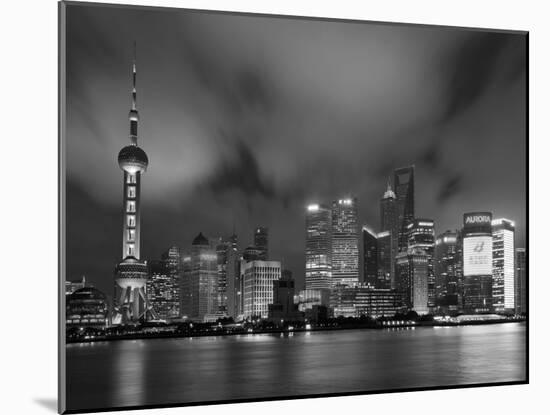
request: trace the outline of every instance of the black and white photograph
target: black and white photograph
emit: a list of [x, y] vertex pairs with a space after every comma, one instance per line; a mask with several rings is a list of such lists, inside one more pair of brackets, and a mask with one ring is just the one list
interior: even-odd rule
[[60, 410], [65, 413], [320, 397], [528, 383], [528, 82], [528, 32], [516, 30], [488, 29], [93, 3], [59, 2], [60, 94]]

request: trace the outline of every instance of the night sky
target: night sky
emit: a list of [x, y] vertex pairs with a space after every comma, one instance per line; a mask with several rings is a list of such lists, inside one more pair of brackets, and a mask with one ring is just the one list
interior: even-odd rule
[[112, 295], [114, 266], [121, 259], [123, 174], [116, 161], [119, 150], [128, 143], [133, 41], [137, 42], [137, 106], [140, 114], [139, 144], [149, 156], [149, 167], [142, 180], [142, 259], [156, 259], [172, 244], [187, 249], [200, 230], [209, 237], [230, 235], [234, 224], [241, 249], [251, 244], [254, 226], [268, 226], [271, 259], [282, 260], [302, 286], [304, 278], [305, 207], [312, 202], [326, 202], [349, 195], [358, 196], [360, 222], [379, 231], [379, 202], [394, 168], [415, 164], [416, 216], [435, 219], [437, 233], [461, 227], [462, 213], [481, 209], [516, 221], [516, 246], [525, 246], [526, 216], [526, 40], [524, 35], [399, 25], [340, 22], [149, 9], [69, 5], [67, 15], [67, 279], [77, 279], [83, 274], [107, 295]]

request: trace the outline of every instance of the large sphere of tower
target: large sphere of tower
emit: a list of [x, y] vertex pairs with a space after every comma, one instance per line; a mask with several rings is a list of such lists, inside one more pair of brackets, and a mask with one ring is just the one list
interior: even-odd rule
[[121, 149], [118, 155], [118, 162], [121, 169], [131, 174], [139, 172], [143, 173], [147, 169], [148, 163], [148, 158], [145, 152], [141, 148], [136, 145], [130, 145]]

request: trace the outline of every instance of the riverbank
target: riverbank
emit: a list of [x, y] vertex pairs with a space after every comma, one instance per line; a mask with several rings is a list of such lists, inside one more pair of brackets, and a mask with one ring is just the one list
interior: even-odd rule
[[376, 330], [409, 329], [424, 327], [444, 327], [490, 325], [522, 322], [526, 322], [526, 318], [501, 318], [503, 319], [454, 321], [450, 320], [434, 321], [391, 321], [393, 320], [371, 322], [364, 324], [352, 324], [326, 327], [317, 326], [270, 328], [250, 327], [231, 325], [231, 327], [217, 326], [210, 329], [188, 329], [183, 331], [177, 327], [146, 327], [139, 329], [132, 327], [115, 334], [90, 333], [72, 337], [67, 336], [66, 344], [88, 342], [147, 339], [168, 338], [184, 338], [218, 336], [250, 335], [259, 334], [280, 334], [287, 335], [295, 333], [308, 332], [352, 330], [363, 330], [367, 329]]

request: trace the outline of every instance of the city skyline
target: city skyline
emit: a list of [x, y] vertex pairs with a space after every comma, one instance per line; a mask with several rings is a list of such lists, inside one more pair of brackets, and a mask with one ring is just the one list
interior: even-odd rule
[[[232, 65], [218, 73], [206, 71], [207, 80], [187, 71], [203, 59], [215, 66], [209, 53], [195, 50], [189, 37], [179, 32], [183, 45], [168, 44], [167, 60], [172, 59], [184, 73], [180, 83], [150, 47], [156, 36], [167, 36], [173, 26], [158, 27], [155, 18], [136, 10], [126, 11], [119, 40], [104, 34], [114, 44], [91, 45], [85, 29], [96, 35], [102, 26], [101, 9], [76, 10], [69, 28], [74, 34], [68, 48], [70, 66], [68, 88], [69, 109], [67, 210], [68, 222], [68, 280], [83, 275], [110, 296], [114, 266], [120, 261], [120, 174], [114, 155], [127, 141], [127, 126], [123, 124], [128, 107], [128, 63], [133, 39], [137, 39], [140, 70], [140, 114], [143, 118], [140, 144], [150, 157], [151, 169], [142, 181], [142, 259], [156, 259], [173, 244], [185, 250], [200, 231], [210, 237], [228, 237], [235, 228], [241, 250], [252, 243], [253, 230], [260, 226], [268, 227], [270, 258], [281, 260], [292, 272], [299, 288], [304, 283], [304, 254], [305, 210], [308, 203], [327, 202], [351, 195], [358, 197], [358, 226], [365, 224], [379, 232], [379, 202], [395, 167], [415, 164], [415, 215], [434, 219], [436, 234], [461, 228], [461, 214], [483, 209], [516, 222], [516, 247], [525, 246], [525, 217], [524, 122], [513, 109], [524, 104], [525, 74], [505, 69], [521, 62], [521, 47], [515, 39], [502, 40], [506, 35], [446, 32], [440, 45], [431, 43], [424, 37], [429, 29], [399, 27], [398, 33], [416, 34], [430, 45], [427, 61], [432, 63], [442, 56], [437, 52], [444, 44], [456, 53], [446, 60], [458, 59], [465, 44], [480, 43], [479, 55], [463, 57], [462, 64], [486, 80], [496, 78], [491, 87], [474, 82], [463, 91], [439, 97], [441, 110], [414, 107], [415, 115], [403, 122], [399, 110], [392, 115], [399, 126], [390, 125], [388, 109], [398, 110], [390, 101], [385, 111], [373, 111], [369, 103], [380, 102], [380, 92], [371, 85], [349, 97], [338, 93], [333, 101], [327, 98], [334, 80], [328, 76], [300, 93], [322, 94], [325, 107], [299, 113], [312, 125], [306, 128], [296, 124], [296, 118], [289, 114], [293, 97], [286, 88], [296, 80], [288, 77], [289, 66], [280, 79], [272, 79], [272, 50], [284, 40], [278, 37], [266, 49], [260, 70], [253, 65], [243, 72]], [[208, 22], [206, 38], [215, 44], [223, 44], [224, 16], [213, 15], [221, 26], [217, 30]], [[331, 118], [335, 125], [311, 130], [316, 116], [345, 103]], [[311, 28], [299, 30], [303, 37], [313, 36], [317, 30], [331, 30], [337, 22], [312, 22]], [[133, 31], [136, 19], [149, 19], [154, 31], [145, 38]], [[368, 38], [386, 33], [384, 27], [356, 25], [353, 29]], [[207, 115], [222, 115], [218, 131], [199, 131]], [[369, 59], [384, 58], [382, 51], [367, 43], [369, 58], [358, 63], [357, 71], [368, 68]], [[244, 18], [240, 36], [260, 31], [255, 17]], [[440, 74], [437, 83], [424, 83], [425, 92], [436, 95], [445, 77]], [[177, 104], [181, 90], [167, 91], [169, 85], [193, 91], [192, 97]], [[207, 94], [200, 111], [189, 107], [202, 91]], [[201, 16], [185, 17], [195, 29], [200, 29]], [[316, 138], [315, 151], [301, 166], [297, 158], [308, 154]], [[422, 80], [423, 65], [413, 66], [416, 71], [412, 80]], [[102, 69], [90, 59], [108, 60], [110, 69]], [[476, 151], [464, 152], [473, 142], [486, 153]], [[474, 75], [457, 69], [454, 76], [467, 78]], [[514, 120], [502, 119], [501, 110], [509, 112]], [[212, 101], [229, 99], [211, 110]], [[87, 174], [92, 155], [94, 176]], [[415, 125], [416, 116], [425, 120], [424, 126]], [[391, 138], [393, 146], [383, 146], [383, 139]], [[338, 132], [344, 142], [329, 139]], [[377, 115], [387, 122], [386, 127], [375, 120]], [[483, 49], [499, 51], [485, 57]], [[86, 77], [98, 90], [87, 88]], [[111, 19], [117, 20], [117, 12], [110, 9]], [[162, 81], [158, 76], [164, 71], [170, 72]], [[371, 123], [358, 123], [363, 116]], [[438, 120], [430, 127], [429, 117]], [[312, 52], [313, 62], [321, 56]], [[412, 140], [426, 135], [431, 139]], [[343, 34], [335, 42], [347, 40]], [[504, 84], [508, 76], [516, 80]], [[170, 23], [182, 25], [179, 18]], [[291, 161], [280, 160], [287, 154]], [[252, 142], [250, 135], [260, 137]]]

